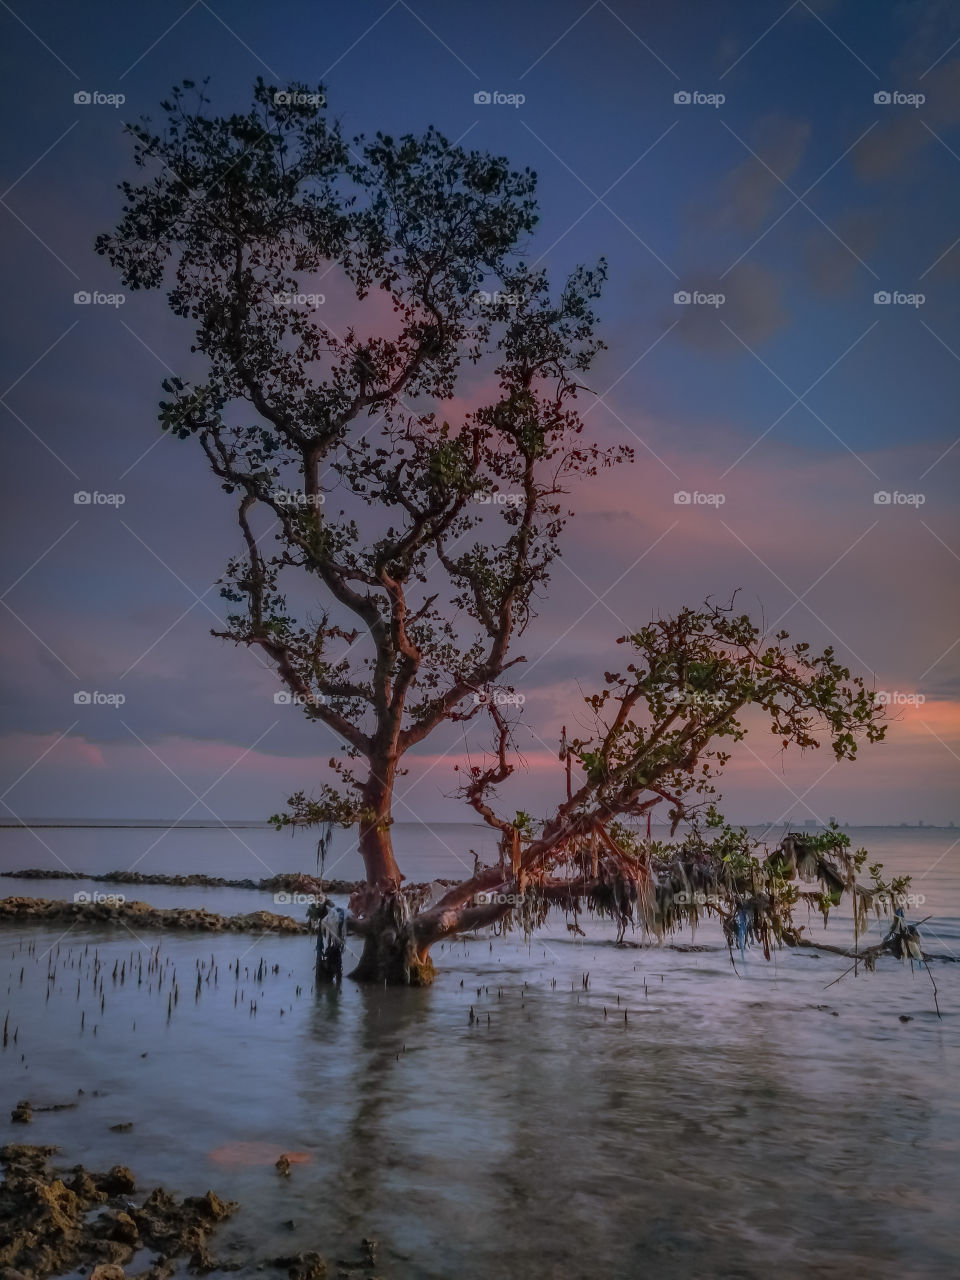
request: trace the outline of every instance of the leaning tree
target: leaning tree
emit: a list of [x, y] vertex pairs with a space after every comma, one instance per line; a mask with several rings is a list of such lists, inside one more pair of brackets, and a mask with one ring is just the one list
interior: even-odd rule
[[[519, 255], [536, 222], [535, 173], [451, 143], [439, 133], [347, 139], [326, 113], [323, 91], [293, 84], [281, 92], [259, 80], [248, 112], [212, 115], [203, 89], [185, 81], [163, 105], [165, 123], [129, 125], [142, 182], [121, 184], [126, 202], [117, 228], [96, 242], [131, 290], [166, 286], [170, 309], [193, 324], [195, 377], [166, 380], [160, 424], [181, 439], [196, 437], [216, 478], [235, 501], [243, 551], [227, 565], [220, 592], [233, 607], [216, 636], [261, 650], [307, 718], [334, 732], [343, 751], [311, 794], [296, 794], [277, 825], [356, 826], [366, 882], [351, 898], [348, 928], [364, 940], [356, 976], [396, 982], [428, 981], [431, 945], [452, 933], [489, 925], [535, 924], [555, 904], [572, 918], [583, 908], [662, 932], [703, 913], [719, 915], [731, 941], [797, 942], [792, 912], [806, 897], [825, 909], [843, 893], [853, 894], [858, 923], [872, 896], [855, 881], [861, 862], [837, 832], [771, 860], [716, 815], [714, 781], [749, 722], [763, 720], [785, 745], [812, 748], [827, 740], [839, 759], [854, 757], [858, 739], [883, 736], [874, 697], [834, 657], [759, 631], [746, 616], [712, 605], [653, 622], [621, 639], [630, 661], [586, 701], [595, 731], [562, 743], [567, 788], [546, 820], [501, 811], [497, 791], [515, 769], [507, 672], [524, 658], [515, 651], [558, 550], [570, 483], [632, 457], [629, 449], [586, 439], [576, 399], [598, 350], [594, 310], [606, 267], [579, 268], [558, 291]], [[498, 834], [500, 859], [436, 898], [425, 887], [406, 886], [391, 843], [392, 799], [407, 755], [443, 726], [480, 717], [492, 732], [486, 762], [461, 772], [460, 795]], [[694, 822], [678, 846], [640, 839], [642, 821], [660, 803], [673, 825]], [[471, 409], [454, 411], [470, 369], [484, 371], [494, 390]], [[876, 869], [873, 893], [888, 891]]]

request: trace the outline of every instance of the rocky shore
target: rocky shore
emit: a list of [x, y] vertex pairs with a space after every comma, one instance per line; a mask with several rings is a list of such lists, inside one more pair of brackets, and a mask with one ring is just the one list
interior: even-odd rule
[[[56, 1172], [50, 1165], [58, 1147], [10, 1144], [0, 1149], [5, 1178], [0, 1185], [0, 1280], [48, 1280], [53, 1276], [90, 1269], [89, 1280], [167, 1280], [185, 1266], [192, 1275], [215, 1272], [266, 1272], [296, 1280], [373, 1280], [377, 1249], [376, 1242], [364, 1238], [354, 1260], [337, 1260], [332, 1271], [323, 1257], [314, 1251], [264, 1258], [212, 1256], [209, 1238], [240, 1206], [224, 1200], [213, 1191], [180, 1200], [159, 1186], [143, 1197], [129, 1168], [117, 1165], [105, 1173], [90, 1172], [80, 1165]], [[137, 1271], [125, 1270], [132, 1262]]]
[[[141, 901], [129, 901], [119, 895], [98, 894], [85, 901], [19, 896], [0, 897], [0, 922], [126, 925], [134, 930], [169, 929], [214, 932], [241, 932], [301, 934], [312, 932], [308, 920], [265, 910], [227, 916], [196, 907], [155, 907]], [[174, 875], [121, 871], [94, 875], [63, 870], [27, 869], [13, 872], [0, 872], [0, 877], [40, 881], [84, 881], [122, 885], [229, 888], [240, 888], [307, 898], [325, 895], [349, 896], [363, 885], [359, 881], [322, 880], [304, 873], [281, 873], [266, 879], [228, 879], [200, 874]], [[427, 896], [433, 889], [454, 884], [453, 880], [438, 880], [430, 884], [407, 885], [408, 892]]]
[[[321, 880], [303, 873], [281, 873], [265, 879], [230, 879], [200, 874], [175, 875], [126, 871], [113, 871], [101, 874], [93, 874], [56, 869], [34, 869], [0, 872], [0, 878], [12, 878], [28, 880], [77, 880], [128, 885], [163, 885], [183, 887], [235, 888], [275, 893], [282, 892], [326, 893], [337, 895], [350, 895], [359, 887], [361, 882], [341, 880]], [[445, 884], [454, 882], [440, 881]]]
[[152, 929], [169, 929], [214, 932], [237, 932], [295, 934], [305, 934], [311, 931], [307, 920], [261, 910], [233, 916], [224, 916], [198, 908], [157, 908], [140, 901], [120, 902], [102, 901], [78, 902], [62, 900], [24, 897], [0, 898], [0, 924], [7, 922], [44, 924], [49, 923], [125, 925], [135, 932]]
[[41, 1280], [92, 1265], [91, 1280], [125, 1280], [124, 1265], [143, 1249], [156, 1255], [151, 1265], [138, 1273], [138, 1280], [166, 1280], [176, 1269], [179, 1259], [187, 1259], [192, 1270], [210, 1271], [220, 1265], [209, 1256], [208, 1236], [238, 1208], [210, 1191], [181, 1201], [158, 1187], [139, 1203], [131, 1198], [137, 1191], [134, 1176], [126, 1166], [115, 1166], [106, 1173], [89, 1172], [79, 1164], [64, 1172], [54, 1172], [49, 1165], [58, 1147], [11, 1144], [0, 1149], [5, 1178], [0, 1185], [0, 1275], [6, 1280]]

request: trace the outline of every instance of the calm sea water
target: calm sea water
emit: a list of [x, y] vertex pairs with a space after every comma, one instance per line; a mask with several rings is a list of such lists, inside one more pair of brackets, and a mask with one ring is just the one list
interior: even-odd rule
[[[243, 1206], [214, 1244], [219, 1256], [245, 1259], [245, 1276], [267, 1257], [315, 1248], [330, 1258], [355, 1258], [363, 1236], [380, 1241], [379, 1276], [400, 1278], [695, 1277], [943, 1277], [957, 1273], [960, 1239], [956, 1218], [960, 1115], [957, 1088], [960, 966], [935, 966], [942, 1020], [934, 1012], [929, 975], [886, 960], [875, 973], [830, 984], [846, 967], [840, 957], [791, 952], [737, 959], [738, 978], [713, 926], [697, 930], [698, 951], [617, 949], [609, 929], [593, 925], [577, 940], [559, 918], [534, 939], [484, 937], [438, 949], [439, 981], [426, 991], [313, 990], [311, 940], [41, 929], [0, 929], [0, 1014], [19, 1035], [0, 1056], [0, 1139], [56, 1143], [66, 1164], [130, 1164], [144, 1190], [160, 1183], [184, 1195], [212, 1188]], [[314, 843], [256, 828], [207, 830], [0, 831], [0, 869], [58, 865], [97, 872], [120, 868], [252, 877], [315, 866]], [[852, 830], [892, 870], [913, 874], [928, 950], [960, 954], [960, 832]], [[395, 832], [402, 862], [413, 880], [454, 874], [493, 849], [482, 827], [400, 827]], [[268, 894], [145, 886], [136, 895], [152, 903], [194, 903], [229, 912], [274, 905]], [[7, 1122], [13, 1104], [26, 1096], [39, 1105], [78, 1099], [77, 1109], [37, 1115], [29, 1131]], [[0, 880], [0, 892], [70, 897], [82, 884]], [[136, 983], [130, 970], [157, 945], [165, 977]], [[353, 877], [359, 868], [345, 841], [327, 862], [330, 875]], [[300, 1157], [287, 1181], [272, 1164], [284, 1150]], [[95, 952], [104, 972], [104, 1009], [89, 972]], [[181, 997], [168, 1019], [168, 996], [175, 968]], [[826, 936], [845, 941], [844, 921], [835, 920]], [[111, 980], [115, 960], [127, 966], [125, 983]], [[809, 932], [824, 936], [818, 915]]]

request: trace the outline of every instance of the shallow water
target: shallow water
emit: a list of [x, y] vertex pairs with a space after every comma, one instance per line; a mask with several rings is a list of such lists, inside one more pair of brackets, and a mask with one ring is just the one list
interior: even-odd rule
[[[960, 1121], [956, 1087], [960, 974], [951, 964], [935, 966], [942, 1020], [936, 1018], [928, 974], [885, 961], [876, 973], [829, 984], [846, 967], [840, 957], [808, 953], [748, 954], [735, 975], [714, 928], [698, 930], [700, 952], [618, 949], [604, 927], [576, 940], [559, 920], [537, 938], [478, 939], [436, 951], [440, 979], [427, 991], [312, 990], [310, 939], [185, 935], [4, 927], [0, 934], [0, 1008], [19, 1037], [0, 1056], [0, 1141], [56, 1142], [66, 1164], [130, 1164], [143, 1191], [159, 1183], [186, 1195], [212, 1188], [243, 1207], [213, 1241], [214, 1254], [248, 1261], [315, 1248], [328, 1257], [356, 1258], [364, 1235], [380, 1241], [379, 1275], [405, 1278], [711, 1276], [943, 1277], [955, 1273], [960, 1237], [955, 1218]], [[960, 951], [960, 910], [951, 832], [870, 832], [870, 845], [892, 867], [922, 876], [936, 937], [926, 936], [930, 951]], [[151, 855], [140, 869], [264, 876], [225, 853], [231, 838], [222, 832], [179, 832], [181, 865]], [[54, 835], [73, 867], [94, 872], [118, 866], [122, 840], [143, 844], [146, 832]], [[136, 894], [151, 902], [191, 901], [222, 910], [252, 910], [261, 894], [145, 887]], [[2, 832], [3, 867], [43, 864], [27, 832]], [[7, 1122], [13, 1103], [26, 1096], [38, 1105], [77, 1100], [75, 1110], [38, 1114], [28, 1129]], [[411, 838], [423, 855], [411, 878], [453, 873], [418, 830]], [[313, 852], [306, 843], [275, 857], [276, 869], [311, 869]], [[135, 965], [157, 945], [165, 983], [147, 971], [138, 987]], [[73, 882], [29, 883], [28, 892], [72, 897]], [[436, 843], [467, 849], [476, 835], [447, 829]], [[282, 1180], [272, 1166], [282, 1150], [304, 1156]], [[261, 857], [275, 835], [242, 832]], [[95, 952], [102, 970], [104, 1008], [90, 978]], [[175, 967], [180, 999], [168, 1018], [168, 999]], [[124, 984], [111, 978], [115, 959], [127, 965]], [[109, 1125], [133, 1120], [132, 1133], [112, 1133]], [[844, 941], [842, 922], [831, 922], [830, 937]]]

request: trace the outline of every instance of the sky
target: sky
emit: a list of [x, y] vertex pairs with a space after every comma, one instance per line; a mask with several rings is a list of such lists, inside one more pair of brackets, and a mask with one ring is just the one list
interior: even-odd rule
[[[92, 244], [119, 216], [118, 182], [134, 174], [124, 122], [153, 112], [176, 81], [208, 77], [215, 110], [246, 107], [254, 81], [321, 83], [346, 133], [441, 131], [538, 171], [541, 222], [526, 249], [557, 280], [604, 255], [611, 275], [599, 310], [606, 344], [579, 406], [599, 439], [633, 446], [637, 460], [577, 489], [562, 558], [522, 644], [520, 765], [511, 793], [518, 807], [544, 814], [561, 793], [557, 735], [615, 659], [615, 639], [661, 613], [737, 591], [744, 608], [821, 648], [832, 643], [843, 661], [891, 698], [889, 739], [842, 766], [822, 752], [785, 756], [768, 736], [748, 737], [727, 771], [724, 809], [735, 821], [960, 822], [960, 660], [958, 491], [960, 358], [960, 9], [948, 3], [765, 2], [445, 4], [435, 0], [356, 0], [351, 5], [205, 0], [132, 6], [15, 1], [0, 8], [7, 67], [0, 87], [7, 124], [0, 204], [7, 339], [0, 354], [5, 465], [2, 475], [0, 821], [43, 818], [259, 819], [323, 780], [333, 735], [272, 699], [279, 685], [261, 660], [210, 637], [222, 614], [215, 581], [237, 546], [233, 511], [194, 443], [165, 439], [155, 421], [161, 379], [186, 367], [191, 334], [156, 291], [83, 305], [76, 293], [116, 294], [120, 286]], [[424, 744], [399, 787], [395, 818], [403, 821], [459, 818], [454, 765], [484, 745], [451, 730]], [[467, 410], [482, 390], [466, 381], [447, 413]], [[77, 704], [79, 691], [113, 698]]]

